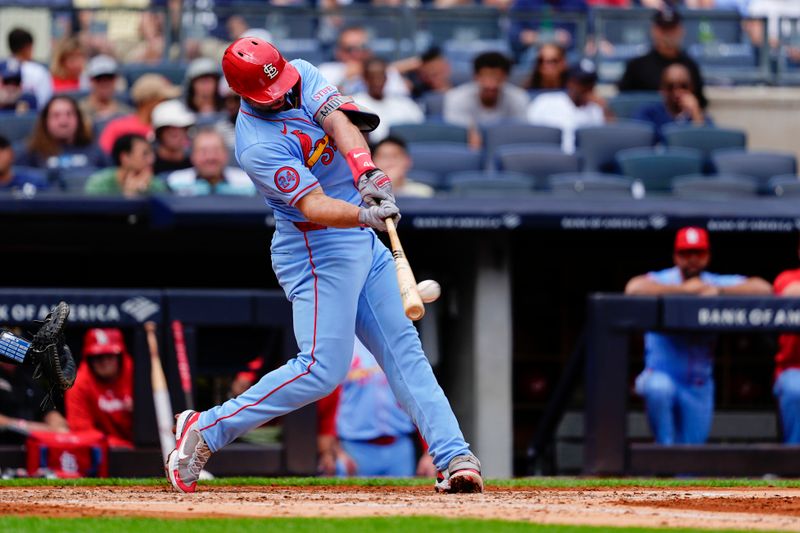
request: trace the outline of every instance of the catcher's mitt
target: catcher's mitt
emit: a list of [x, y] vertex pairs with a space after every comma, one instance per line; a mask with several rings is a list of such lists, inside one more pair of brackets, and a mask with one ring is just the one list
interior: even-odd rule
[[34, 366], [34, 377], [42, 386], [48, 394], [45, 403], [55, 395], [60, 395], [74, 384], [76, 373], [76, 366], [69, 347], [64, 342], [64, 330], [69, 314], [69, 305], [61, 301], [47, 316], [39, 329], [33, 337], [28, 353], [31, 362]]

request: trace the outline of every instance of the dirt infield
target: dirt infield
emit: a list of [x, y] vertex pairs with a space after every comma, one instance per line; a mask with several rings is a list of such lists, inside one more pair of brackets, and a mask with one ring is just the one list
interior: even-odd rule
[[77, 517], [99, 516], [196, 517], [352, 517], [428, 515], [433, 516], [519, 520], [541, 523], [623, 526], [661, 526], [800, 531], [800, 489], [737, 488], [729, 489], [655, 489], [649, 488], [593, 489], [489, 488], [483, 495], [438, 495], [427, 487], [204, 487], [194, 495], [183, 495], [172, 492], [165, 486], [151, 487], [68, 487], [0, 488], [0, 515], [72, 516]]

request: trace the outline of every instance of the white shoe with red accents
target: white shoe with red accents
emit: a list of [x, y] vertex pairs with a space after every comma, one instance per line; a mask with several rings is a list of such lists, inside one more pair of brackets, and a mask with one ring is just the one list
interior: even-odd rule
[[437, 492], [450, 493], [482, 493], [484, 489], [480, 462], [473, 454], [454, 457], [450, 462], [447, 469], [438, 473], [435, 489]]
[[198, 428], [198, 420], [200, 413], [192, 410], [187, 410], [177, 415], [176, 428], [176, 448], [169, 454], [166, 465], [167, 477], [175, 490], [185, 493], [195, 492], [198, 479], [204, 466], [211, 454]]

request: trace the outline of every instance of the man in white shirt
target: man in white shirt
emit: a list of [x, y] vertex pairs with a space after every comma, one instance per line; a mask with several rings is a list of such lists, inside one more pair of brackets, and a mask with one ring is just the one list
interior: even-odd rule
[[511, 67], [511, 61], [499, 52], [486, 52], [477, 56], [474, 61], [474, 80], [445, 92], [443, 114], [446, 122], [472, 128], [485, 126], [511, 120], [517, 120], [524, 115], [529, 100], [527, 93], [522, 89], [507, 82]]
[[[369, 36], [365, 28], [358, 26], [351, 26], [342, 30], [337, 40], [337, 44], [334, 53], [336, 61], [323, 63], [318, 66], [319, 71], [326, 80], [339, 88], [342, 94], [351, 95], [364, 91], [363, 68], [364, 62], [373, 55], [368, 45]], [[396, 68], [389, 66], [387, 72], [386, 94], [407, 96], [410, 92], [409, 86]]]
[[575, 132], [579, 127], [602, 125], [605, 121], [604, 103], [594, 91], [597, 80], [597, 74], [593, 63], [588, 60], [583, 60], [577, 64], [572, 66], [568, 72], [566, 90], [562, 92], [550, 92], [541, 94], [532, 101], [527, 111], [527, 119], [532, 124], [556, 127], [562, 129], [562, 150], [566, 153], [573, 153], [575, 149]]
[[193, 139], [190, 159], [193, 167], [172, 172], [167, 177], [167, 182], [171, 190], [178, 195], [191, 196], [214, 194], [254, 195], [256, 190], [248, 175], [240, 168], [228, 166], [229, 156], [222, 135], [214, 129], [203, 129], [198, 132]]
[[13, 58], [21, 63], [22, 81], [22, 92], [30, 92], [36, 96], [37, 104], [37, 109], [42, 109], [52, 96], [53, 90], [51, 74], [47, 68], [33, 60], [33, 37], [31, 33], [21, 28], [13, 28], [8, 35], [8, 46]]
[[370, 133], [369, 138], [370, 142], [376, 142], [386, 137], [389, 133], [390, 126], [398, 124], [416, 124], [424, 122], [424, 113], [416, 103], [408, 97], [397, 95], [389, 95], [384, 92], [387, 82], [387, 63], [380, 58], [372, 58], [364, 61], [364, 80], [366, 84], [366, 91], [354, 95], [354, 100], [376, 113], [380, 118], [380, 125]]

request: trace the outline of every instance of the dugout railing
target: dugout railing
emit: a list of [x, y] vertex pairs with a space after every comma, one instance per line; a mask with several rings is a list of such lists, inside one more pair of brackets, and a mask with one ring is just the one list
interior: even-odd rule
[[769, 474], [784, 476], [800, 476], [800, 446], [780, 444], [776, 435], [775, 443], [686, 445], [666, 446], [650, 443], [630, 443], [627, 439], [627, 421], [629, 386], [630, 335], [637, 332], [654, 331], [692, 333], [753, 332], [787, 332], [800, 333], [800, 298], [718, 297], [710, 298], [686, 296], [651, 297], [632, 297], [619, 294], [593, 294], [588, 299], [587, 336], [587, 353], [585, 371], [584, 473], [591, 475], [668, 475], [755, 476]]

